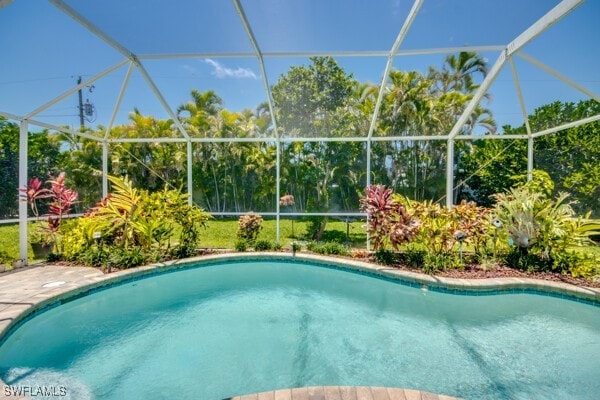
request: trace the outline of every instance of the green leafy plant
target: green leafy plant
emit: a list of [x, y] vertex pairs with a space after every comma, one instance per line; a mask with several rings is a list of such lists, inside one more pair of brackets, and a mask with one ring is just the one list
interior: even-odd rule
[[98, 203], [82, 217], [65, 225], [63, 229], [63, 239], [64, 257], [69, 260], [98, 266], [109, 262], [117, 268], [130, 267], [146, 262], [162, 260], [169, 257], [188, 257], [195, 253], [201, 229], [210, 216], [201, 209], [188, 204], [187, 197], [179, 191], [166, 189], [150, 194], [143, 190], [135, 188], [127, 177], [123, 178], [109, 177], [112, 184], [112, 191], [109, 196]]
[[464, 264], [462, 263], [457, 255], [453, 253], [445, 253], [425, 252], [423, 259], [422, 271], [429, 274], [449, 269], [464, 268]]
[[492, 240], [492, 232], [494, 228], [491, 223], [491, 210], [487, 208], [478, 206], [473, 202], [467, 202], [463, 200], [462, 202], [451, 209], [451, 214], [455, 222], [455, 226], [453, 236], [456, 237], [456, 232], [461, 232], [465, 234], [464, 245], [471, 246], [476, 255], [487, 255], [490, 251], [490, 247], [493, 247]]
[[6, 252], [2, 250], [0, 250], [0, 264], [9, 264], [12, 260]]
[[342, 244], [335, 242], [309, 242], [307, 245], [307, 250], [320, 254], [329, 255], [349, 255], [350, 251], [348, 247]]
[[387, 265], [394, 265], [398, 262], [398, 257], [397, 253], [391, 250], [385, 249], [380, 248], [374, 252], [374, 258], [375, 262], [380, 264]]
[[244, 252], [247, 250], [249, 246], [247, 240], [243, 239], [237, 239], [234, 243], [234, 249], [238, 252]]
[[265, 251], [272, 250], [273, 248], [273, 243], [268, 240], [258, 240], [255, 242], [254, 249], [257, 251]]
[[141, 265], [151, 260], [148, 253], [145, 253], [141, 247], [135, 247], [134, 246], [127, 248], [114, 248], [109, 257], [109, 261], [112, 266], [118, 268], [129, 268], [133, 266]]
[[412, 213], [420, 220], [422, 229], [420, 230], [417, 238], [417, 242], [421, 242], [425, 247], [428, 252], [432, 252], [438, 254], [450, 252], [456, 242], [455, 233], [458, 229], [456, 219], [451, 210], [436, 203], [427, 201], [425, 202], [406, 201]]
[[422, 268], [424, 264], [424, 260], [427, 253], [425, 250], [417, 250], [412, 248], [405, 251], [404, 256], [404, 260], [407, 266], [414, 268]]
[[560, 194], [557, 199], [553, 200], [538, 192], [533, 192], [526, 186], [511, 189], [508, 193], [496, 195], [497, 203], [495, 211], [501, 221], [511, 244], [515, 247], [508, 253], [507, 261], [510, 265], [518, 268], [532, 270], [550, 270], [568, 274], [581, 260], [571, 251], [577, 247], [591, 243], [589, 235], [595, 233], [595, 226], [585, 221], [581, 218], [574, 218], [574, 212], [567, 200], [567, 194]]

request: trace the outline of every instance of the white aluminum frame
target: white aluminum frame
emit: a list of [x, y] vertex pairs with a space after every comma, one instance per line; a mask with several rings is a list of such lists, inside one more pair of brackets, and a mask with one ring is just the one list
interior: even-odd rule
[[[122, 55], [123, 60], [23, 116], [0, 111], [0, 116], [20, 122], [19, 171], [19, 187], [27, 185], [27, 139], [29, 125], [35, 125], [97, 141], [102, 143], [102, 190], [104, 197], [108, 192], [108, 153], [110, 143], [150, 142], [163, 143], [187, 143], [187, 181], [190, 203], [192, 203], [192, 143], [205, 143], [226, 142], [239, 143], [258, 142], [271, 143], [276, 146], [276, 191], [275, 212], [260, 213], [266, 216], [275, 216], [277, 220], [277, 240], [280, 240], [280, 217], [318, 215], [366, 217], [365, 213], [282, 213], [279, 205], [280, 189], [280, 156], [282, 143], [299, 142], [367, 142], [367, 184], [371, 184], [371, 142], [447, 140], [447, 160], [446, 205], [453, 206], [454, 162], [454, 140], [509, 139], [528, 140], [528, 178], [533, 168], [533, 144], [535, 138], [600, 120], [600, 114], [538, 132], [532, 132], [529, 122], [517, 72], [513, 59], [516, 55], [595, 100], [600, 102], [600, 97], [596, 94], [521, 51], [523, 47], [577, 7], [586, 0], [564, 0], [506, 45], [471, 46], [406, 50], [399, 49], [419, 11], [424, 0], [415, 0], [410, 11], [389, 51], [273, 52], [262, 52], [240, 0], [231, 0], [253, 48], [254, 52], [216, 53], [150, 54], [138, 55], [128, 49], [71, 7], [63, 0], [47, 0], [54, 6]], [[366, 136], [336, 138], [332, 137], [314, 138], [282, 137], [278, 129], [274, 103], [264, 63], [264, 58], [297, 57], [309, 57], [314, 56], [351, 57], [385, 57], [386, 61], [377, 99]], [[258, 60], [270, 113], [274, 136], [263, 138], [204, 138], [190, 137], [185, 127], [169, 105], [143, 64], [142, 60], [182, 59], [191, 58], [245, 58], [254, 57]], [[375, 136], [374, 131], [394, 58], [419, 55], [456, 53], [461, 51], [490, 52], [500, 52], [496, 61], [460, 117], [448, 134], [420, 136]], [[128, 68], [109, 123], [102, 137], [32, 119], [41, 112], [75, 93], [80, 89], [124, 66], [127, 63]], [[110, 134], [134, 68], [138, 70], [182, 135], [176, 138], [111, 138]], [[514, 135], [461, 135], [460, 131], [507, 62], [510, 66], [526, 128], [528, 134]], [[19, 227], [20, 255], [27, 263], [27, 202], [19, 201]], [[237, 216], [244, 213], [218, 212], [214, 215]], [[0, 0], [0, 9], [12, 1]]]

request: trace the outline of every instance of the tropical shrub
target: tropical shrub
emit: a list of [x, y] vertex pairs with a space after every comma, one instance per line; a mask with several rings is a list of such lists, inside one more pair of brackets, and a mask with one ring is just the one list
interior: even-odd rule
[[144, 264], [150, 262], [157, 260], [151, 258], [151, 253], [145, 252], [143, 248], [133, 246], [128, 248], [114, 248], [111, 252], [109, 256], [109, 262], [112, 267], [121, 268], [129, 268], [135, 266]]
[[250, 212], [245, 215], [241, 216], [238, 221], [238, 225], [237, 236], [239, 239], [243, 239], [247, 241], [249, 245], [253, 245], [262, 227], [263, 218], [259, 215], [252, 212]]
[[360, 199], [361, 211], [367, 213], [367, 230], [373, 242], [373, 246], [375, 250], [384, 249], [389, 242], [396, 250], [401, 244], [409, 242], [414, 239], [419, 230], [420, 224], [419, 220], [412, 215], [407, 209], [405, 205], [395, 199], [392, 195], [392, 190], [382, 185], [371, 185], [365, 189], [365, 195]]
[[513, 187], [521, 187], [526, 188], [529, 193], [537, 193], [546, 198], [551, 198], [555, 185], [550, 176], [546, 171], [535, 169], [532, 172], [531, 180], [528, 180], [528, 174], [523, 174], [511, 176], [511, 179], [514, 183]]
[[7, 253], [5, 251], [1, 250], [0, 251], [0, 265], [6, 263], [10, 263], [11, 259]]
[[393, 251], [388, 249], [384, 249], [380, 248], [374, 252], [374, 258], [375, 262], [380, 264], [387, 265], [394, 265], [398, 262], [398, 257], [397, 253]]
[[234, 249], [238, 252], [244, 252], [249, 248], [247, 240], [243, 239], [236, 239], [236, 241], [234, 243]]
[[254, 249], [257, 251], [266, 251], [271, 250], [273, 249], [273, 245], [271, 241], [267, 240], [258, 240], [255, 242]]
[[428, 274], [449, 269], [463, 268], [464, 265], [459, 258], [455, 253], [445, 253], [427, 252], [424, 254], [422, 268], [423, 272], [428, 273]]
[[491, 223], [492, 213], [489, 208], [481, 207], [473, 202], [468, 202], [464, 201], [452, 208], [452, 214], [455, 220], [456, 225], [456, 229], [453, 236], [456, 238], [457, 231], [465, 234], [464, 244], [471, 246], [477, 256], [485, 256], [490, 253], [490, 245], [492, 238], [493, 227]]
[[346, 243], [348, 239], [345, 232], [338, 230], [327, 230], [329, 231], [324, 231], [321, 237], [321, 241], [324, 242], [336, 242], [341, 244]]
[[594, 224], [587, 223], [581, 218], [575, 218], [573, 209], [567, 201], [568, 195], [562, 194], [554, 201], [540, 193], [531, 191], [527, 185], [521, 187], [511, 189], [508, 193], [495, 195], [497, 202], [495, 211], [499, 219], [503, 222], [503, 226], [509, 238], [510, 245], [514, 246], [507, 255], [507, 262], [512, 266], [523, 269], [544, 270], [558, 271], [562, 273], [567, 273], [577, 269], [577, 265], [584, 260], [573, 251], [576, 247], [591, 243], [589, 236], [597, 231]]
[[410, 248], [411, 249], [407, 249], [403, 255], [403, 260], [406, 264], [408, 266], [412, 268], [420, 268], [424, 265], [425, 255], [428, 253], [424, 250], [418, 250]]
[[60, 228], [64, 216], [68, 216], [78, 198], [78, 193], [74, 190], [66, 187], [65, 182], [66, 176], [63, 171], [58, 177], [48, 180], [49, 188], [44, 188], [42, 182], [36, 177], [31, 179], [26, 187], [19, 188], [20, 196], [29, 203], [31, 209], [36, 218], [39, 217], [38, 202], [44, 199], [48, 199], [47, 208], [49, 212], [45, 224], [38, 228], [44, 243], [54, 245], [54, 252], [61, 252], [60, 233]]
[[432, 202], [415, 202], [399, 196], [399, 200], [408, 205], [410, 211], [420, 222], [422, 226], [415, 241], [424, 245], [427, 251], [439, 254], [448, 253], [455, 249], [459, 236], [465, 246], [470, 246], [477, 255], [486, 255], [489, 251], [492, 236], [491, 232], [492, 228], [491, 221], [491, 211], [486, 208], [477, 206], [474, 202], [463, 201], [451, 209]]
[[350, 255], [350, 249], [346, 246], [342, 244], [335, 242], [309, 242], [307, 245], [307, 250], [320, 254], [329, 255]]
[[423, 244], [428, 252], [432, 252], [438, 254], [451, 252], [456, 240], [455, 233], [457, 229], [456, 219], [451, 210], [436, 203], [426, 201], [422, 202], [411, 201], [408, 204], [414, 214], [420, 221], [422, 229], [420, 231], [416, 241]]
[[63, 258], [96, 266], [110, 263], [116, 267], [129, 267], [152, 261], [158, 261], [170, 257], [185, 257], [195, 254], [196, 247], [201, 229], [210, 216], [201, 209], [188, 204], [186, 195], [177, 190], [165, 190], [149, 194], [144, 190], [135, 188], [127, 177], [123, 178], [109, 177], [112, 184], [112, 193], [89, 210], [83, 217], [65, 224], [61, 230], [63, 235]]

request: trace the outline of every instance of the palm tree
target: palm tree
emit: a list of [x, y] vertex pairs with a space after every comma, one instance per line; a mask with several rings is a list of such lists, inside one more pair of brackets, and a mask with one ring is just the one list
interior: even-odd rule
[[201, 93], [194, 88], [191, 92], [192, 100], [182, 105], [177, 108], [177, 114], [189, 129], [189, 131], [198, 136], [210, 136], [214, 129], [219, 112], [222, 108], [222, 100], [214, 91], [210, 90]]
[[447, 56], [441, 71], [430, 68], [430, 75], [436, 79], [439, 85], [439, 89], [444, 93], [452, 91], [458, 91], [464, 93], [472, 93], [480, 86], [474, 83], [473, 75], [480, 74], [484, 78], [488, 71], [487, 63], [482, 56], [474, 52], [460, 52], [457, 56], [452, 54]]

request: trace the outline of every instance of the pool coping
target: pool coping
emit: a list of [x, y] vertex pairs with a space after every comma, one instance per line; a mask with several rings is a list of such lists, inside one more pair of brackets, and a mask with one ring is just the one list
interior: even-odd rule
[[[600, 288], [581, 287], [566, 283], [527, 278], [508, 277], [501, 278], [463, 279], [433, 276], [357, 260], [304, 253], [262, 252], [249, 252], [247, 253], [222, 253], [206, 255], [154, 264], [104, 274], [96, 269], [87, 267], [47, 266], [34, 266], [2, 276], [0, 281], [24, 286], [19, 277], [22, 271], [55, 268], [62, 272], [58, 279], [68, 279], [69, 272], [76, 272], [82, 275], [71, 281], [65, 282], [64, 286], [58, 286], [39, 291], [24, 290], [26, 296], [14, 301], [0, 303], [0, 346], [7, 337], [24, 322], [46, 310], [88, 294], [111, 287], [113, 285], [188, 268], [192, 268], [198, 264], [210, 264], [222, 262], [248, 261], [259, 259], [308, 262], [322, 266], [342, 269], [390, 280], [409, 286], [425, 288], [429, 290], [461, 295], [491, 295], [507, 293], [533, 293], [568, 299], [594, 305], [600, 307]], [[0, 379], [0, 386], [5, 384]], [[0, 285], [0, 293], [4, 289]]]

